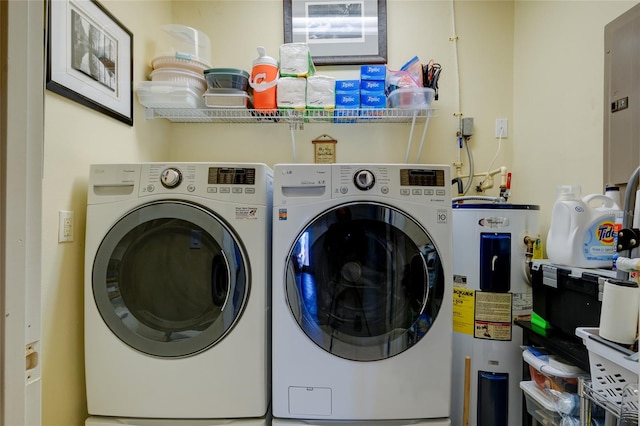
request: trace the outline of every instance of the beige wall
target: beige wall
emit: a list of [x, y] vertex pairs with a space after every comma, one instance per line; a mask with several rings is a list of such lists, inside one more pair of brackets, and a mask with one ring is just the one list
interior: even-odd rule
[[[499, 147], [493, 131], [495, 118], [509, 119], [509, 137], [503, 143], [494, 166], [504, 165], [513, 171], [513, 202], [541, 204], [543, 222], [547, 221], [556, 185], [568, 182], [582, 182], [585, 192], [601, 191], [603, 67], [602, 54], [604, 24], [634, 5], [636, 1], [455, 1], [455, 11], [458, 40], [460, 105], [457, 99], [457, 83], [450, 1], [387, 0], [388, 20], [389, 67], [398, 68], [415, 54], [424, 61], [433, 58], [443, 66], [436, 117], [431, 120], [420, 162], [454, 163], [458, 155], [455, 138], [458, 112], [475, 119], [475, 132], [471, 142], [477, 172], [486, 170]], [[81, 425], [87, 412], [84, 391], [82, 319], [84, 227], [88, 166], [95, 162], [146, 161], [258, 161], [270, 164], [293, 161], [292, 134], [287, 125], [171, 124], [164, 120], [144, 120], [142, 107], [135, 101], [135, 126], [131, 128], [47, 91], [46, 102], [43, 220], [43, 348], [43, 425]], [[144, 80], [156, 50], [155, 35], [160, 24], [175, 22], [200, 28], [211, 36], [213, 66], [250, 69], [256, 45], [264, 45], [274, 57], [282, 40], [282, 0], [134, 1], [102, 0], [103, 4], [135, 34], [134, 81]], [[338, 139], [337, 158], [339, 162], [404, 162], [410, 126], [393, 124], [341, 125], [307, 124], [304, 130], [294, 132], [298, 162], [313, 161], [312, 140], [325, 133]], [[75, 242], [62, 244], [56, 243], [58, 210], [75, 211]], [[318, 72], [342, 78], [357, 78], [357, 67], [319, 67]], [[422, 127], [416, 128], [410, 160], [414, 162]]]
[[[89, 163], [112, 162], [166, 160], [169, 150], [166, 135], [168, 124], [157, 120], [153, 126], [145, 124], [142, 107], [134, 101], [135, 127], [130, 127], [99, 113], [79, 105], [47, 90], [45, 101], [45, 123], [43, 201], [42, 270], [42, 355], [43, 425], [82, 425], [86, 416], [86, 402], [84, 386], [83, 324], [84, 236], [87, 182]], [[150, 30], [162, 22], [171, 22], [171, 4], [167, 2], [143, 1], [103, 1], [102, 4], [134, 34], [134, 53], [136, 58], [152, 44]], [[57, 244], [58, 210], [70, 210], [75, 212], [75, 238], [72, 243]], [[134, 61], [134, 79], [138, 81], [145, 78], [145, 64]]]
[[603, 149], [604, 67], [604, 25], [635, 5], [638, 1], [516, 1], [514, 51], [514, 121], [513, 162], [516, 191], [514, 200], [542, 205], [541, 224], [544, 229], [548, 229], [551, 207], [555, 199], [556, 185], [577, 183], [582, 185], [583, 194], [604, 192], [602, 153]]
[[[470, 142], [475, 148], [477, 169], [486, 170], [498, 147], [494, 134], [495, 118], [511, 118], [513, 106], [512, 80], [513, 68], [513, 26], [514, 6], [511, 1], [484, 2], [456, 2], [455, 8], [460, 66], [461, 105], [458, 106], [456, 68], [453, 44], [449, 39], [453, 32], [450, 1], [387, 0], [388, 66], [397, 70], [416, 54], [423, 62], [433, 59], [444, 67], [440, 81], [440, 100], [433, 104], [438, 110], [430, 122], [421, 157], [416, 158], [423, 129], [421, 122], [414, 131], [409, 161], [452, 163], [457, 155], [456, 133], [458, 122], [453, 113], [460, 112], [475, 119], [475, 135]], [[264, 45], [270, 54], [277, 57], [282, 38], [283, 17], [280, 0], [203, 2], [183, 0], [178, 3], [182, 8], [174, 9], [176, 20], [201, 29], [211, 36], [213, 66], [222, 67], [232, 66], [250, 70], [252, 60], [257, 56], [255, 46]], [[293, 161], [292, 137], [287, 125], [270, 126], [205, 124], [196, 126], [173, 126], [172, 159], [191, 161], [200, 159], [217, 160], [261, 161], [270, 164]], [[335, 125], [309, 124], [294, 134], [298, 162], [313, 162], [312, 139], [327, 133], [338, 140], [337, 162], [372, 161], [404, 162], [411, 129], [409, 125]], [[359, 78], [359, 66], [342, 66], [338, 67], [318, 67], [317, 72], [341, 78]], [[504, 143], [496, 164], [510, 166], [511, 148], [510, 143]]]

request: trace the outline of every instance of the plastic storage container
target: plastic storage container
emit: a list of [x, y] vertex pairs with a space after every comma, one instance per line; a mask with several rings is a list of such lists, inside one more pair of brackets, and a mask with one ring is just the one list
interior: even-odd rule
[[204, 76], [206, 80], [209, 90], [216, 89], [231, 89], [245, 91], [248, 89], [249, 73], [241, 69], [231, 68], [212, 68], [204, 71]]
[[168, 108], [193, 109], [204, 108], [204, 104], [202, 98], [202, 91], [198, 91], [184, 82], [159, 82], [148, 81], [137, 84], [136, 91], [139, 102], [144, 106], [150, 108]]
[[614, 245], [615, 235], [615, 218], [620, 209], [611, 198], [600, 194], [590, 194], [581, 199], [581, 189], [579, 185], [563, 185], [557, 188], [557, 199], [553, 207], [550, 226], [547, 238], [547, 256], [552, 262], [564, 265], [585, 268], [611, 268], [615, 249]]
[[184, 69], [168, 68], [155, 69], [150, 74], [150, 79], [155, 82], [164, 82], [185, 83], [199, 92], [204, 92], [207, 88], [207, 83], [202, 75], [192, 71]]
[[559, 425], [562, 420], [561, 416], [556, 410], [553, 400], [540, 389], [537, 386], [533, 381], [524, 381], [520, 383], [520, 387], [524, 393], [525, 396], [527, 412], [541, 425]]
[[430, 88], [418, 87], [410, 87], [408, 88], [401, 88], [393, 90], [388, 97], [388, 103], [389, 107], [394, 108], [421, 109], [429, 109], [434, 98], [436, 91]]
[[530, 350], [524, 350], [522, 353], [523, 360], [529, 365], [529, 371], [534, 383], [541, 389], [552, 389], [560, 392], [577, 393], [578, 377], [582, 376], [586, 377], [588, 374], [579, 368], [567, 363], [553, 354], [549, 354], [547, 359], [536, 357]]
[[206, 69], [211, 67], [211, 50], [210, 39], [204, 32], [188, 26], [177, 24], [169, 24], [161, 27], [161, 31], [157, 43], [156, 54], [151, 63], [153, 69], [169, 67], [174, 67], [187, 68], [201, 72]]
[[216, 89], [207, 91], [204, 95], [204, 98], [206, 106], [212, 108], [247, 108], [249, 105], [250, 97], [245, 91]]

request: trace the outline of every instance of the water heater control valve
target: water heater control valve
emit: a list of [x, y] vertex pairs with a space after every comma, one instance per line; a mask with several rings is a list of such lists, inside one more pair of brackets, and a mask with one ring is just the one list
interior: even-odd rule
[[179, 169], [175, 168], [166, 168], [162, 173], [160, 178], [162, 185], [168, 188], [175, 188], [181, 183], [182, 179], [182, 174]]
[[371, 189], [375, 183], [375, 175], [371, 171], [367, 170], [360, 170], [355, 173], [354, 178], [354, 182], [357, 188], [364, 191]]

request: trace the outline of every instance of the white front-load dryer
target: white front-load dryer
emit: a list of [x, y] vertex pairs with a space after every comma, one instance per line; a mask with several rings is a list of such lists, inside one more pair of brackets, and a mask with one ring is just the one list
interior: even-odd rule
[[274, 166], [274, 186], [272, 310], [272, 397], [274, 425], [282, 419], [332, 420], [342, 422], [361, 420], [372, 424], [377, 420], [421, 419], [429, 425], [449, 425], [450, 408], [452, 319], [452, 249], [450, 167], [445, 165], [371, 164], [283, 164]]
[[86, 226], [85, 289], [85, 366], [88, 412], [92, 416], [162, 419], [214, 419], [257, 418], [265, 416], [269, 403], [269, 361], [268, 356], [270, 247], [272, 172], [265, 164], [199, 163], [93, 164], [90, 169]]

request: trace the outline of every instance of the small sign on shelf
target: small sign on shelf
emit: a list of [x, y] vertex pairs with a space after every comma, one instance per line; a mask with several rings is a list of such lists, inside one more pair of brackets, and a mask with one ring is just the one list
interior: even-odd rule
[[322, 163], [323, 164], [332, 163], [336, 163], [336, 145], [338, 141], [334, 139], [330, 136], [325, 133], [312, 141], [314, 148], [314, 162], [318, 164]]

